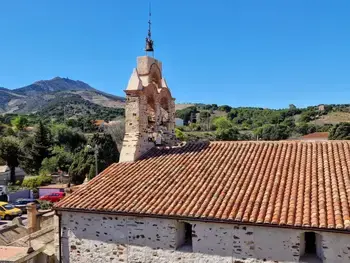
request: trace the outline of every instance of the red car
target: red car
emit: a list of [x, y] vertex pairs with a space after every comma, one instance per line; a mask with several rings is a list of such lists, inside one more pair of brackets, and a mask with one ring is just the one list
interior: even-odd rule
[[41, 196], [39, 199], [39, 200], [43, 200], [52, 202], [56, 202], [62, 199], [65, 195], [65, 193], [63, 192], [54, 192], [56, 193], [52, 193], [48, 195]]

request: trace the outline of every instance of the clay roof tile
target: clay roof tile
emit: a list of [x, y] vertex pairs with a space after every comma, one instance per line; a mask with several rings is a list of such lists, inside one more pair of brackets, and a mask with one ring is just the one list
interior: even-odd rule
[[190, 217], [229, 222], [248, 222], [256, 224], [272, 224], [277, 225], [350, 230], [350, 141], [281, 141], [279, 142], [229, 142], [189, 143], [182, 147], [166, 148], [154, 148], [134, 163], [121, 163], [113, 164], [92, 180], [78, 189], [55, 205], [56, 209], [72, 209], [86, 211], [105, 211], [144, 216], [183, 217]]

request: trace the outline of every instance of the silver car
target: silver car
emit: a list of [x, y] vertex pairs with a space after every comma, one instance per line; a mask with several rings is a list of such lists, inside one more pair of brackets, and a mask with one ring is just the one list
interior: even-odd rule
[[33, 199], [17, 199], [13, 204], [15, 207], [21, 209], [23, 213], [26, 213], [27, 212], [26, 207], [28, 203], [36, 203], [37, 209], [40, 209], [40, 204], [37, 200]]

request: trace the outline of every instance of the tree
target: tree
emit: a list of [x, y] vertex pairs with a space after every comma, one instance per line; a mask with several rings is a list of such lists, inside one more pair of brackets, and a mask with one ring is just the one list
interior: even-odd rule
[[51, 135], [50, 132], [46, 126], [40, 121], [38, 126], [35, 132], [33, 142], [31, 153], [33, 162], [34, 169], [37, 173], [40, 170], [42, 162], [44, 159], [50, 156], [51, 139]]
[[283, 125], [265, 125], [256, 130], [255, 133], [260, 139], [265, 140], [283, 140], [288, 138], [290, 134], [290, 130], [287, 126]]
[[52, 132], [53, 138], [56, 144], [63, 146], [68, 150], [73, 152], [77, 150], [79, 150], [85, 145], [87, 141], [84, 135], [80, 133], [74, 131], [70, 128], [63, 124], [57, 124], [52, 127]]
[[231, 120], [232, 120], [238, 116], [238, 111], [234, 109], [230, 109], [232, 110], [228, 113], [227, 114], [227, 118]]
[[309, 134], [317, 131], [317, 129], [315, 125], [313, 124], [301, 123], [299, 124], [295, 127], [297, 132], [303, 135]]
[[317, 112], [313, 110], [306, 110], [308, 111], [304, 111], [301, 115], [300, 118], [300, 122], [308, 122], [315, 119], [315, 118], [317, 114]]
[[220, 117], [218, 117], [213, 120], [213, 124], [215, 125], [217, 129], [221, 129], [225, 130], [231, 128], [232, 126], [232, 124], [226, 117], [222, 116]]
[[287, 117], [289, 118], [285, 118], [283, 122], [283, 124], [291, 128], [294, 128], [295, 126], [295, 121], [293, 117]]
[[49, 173], [57, 172], [59, 170], [68, 173], [70, 167], [73, 161], [73, 154], [70, 152], [66, 151], [63, 147], [57, 146], [55, 146], [52, 152], [53, 156], [49, 158], [45, 158], [42, 163], [41, 171], [46, 171]]
[[240, 136], [239, 132], [236, 128], [230, 127], [231, 128], [223, 129], [218, 129], [216, 132], [216, 139], [222, 141], [234, 141], [239, 140]]
[[21, 150], [22, 148], [22, 153], [20, 157], [20, 165], [23, 170], [28, 174], [33, 174], [36, 172], [35, 169], [35, 165], [33, 161], [32, 150], [32, 149], [34, 142], [34, 138], [32, 135], [21, 140], [20, 144]]
[[290, 110], [294, 110], [298, 108], [293, 104], [289, 104], [289, 108]]
[[227, 105], [221, 105], [223, 106], [219, 106], [218, 109], [220, 111], [225, 111], [227, 113], [231, 111], [232, 107]]
[[10, 127], [8, 127], [3, 131], [5, 132], [3, 132], [5, 136], [15, 136], [16, 134], [14, 130]]
[[13, 127], [14, 127], [16, 131], [20, 131], [24, 130], [24, 128], [28, 126], [28, 119], [26, 117], [22, 116], [18, 116], [12, 120], [11, 123]]
[[95, 168], [91, 168], [92, 166], [95, 167], [95, 145], [99, 146], [98, 147], [98, 154], [97, 158], [98, 162], [98, 171], [99, 173], [113, 163], [118, 162], [119, 158], [119, 153], [115, 143], [112, 138], [110, 134], [94, 134], [94, 135], [89, 142], [90, 147], [86, 147], [82, 150], [74, 155], [73, 162], [69, 169], [69, 173], [72, 177], [72, 182], [76, 184], [81, 184], [88, 175], [89, 179], [95, 176]]
[[11, 182], [14, 183], [16, 182], [15, 172], [15, 168], [19, 165], [19, 157], [21, 152], [20, 148], [20, 144], [19, 140], [15, 137], [5, 137], [0, 139], [0, 158], [4, 160], [9, 167], [10, 168], [10, 172]]
[[208, 131], [210, 128], [210, 116], [211, 116], [210, 112], [206, 111], [201, 111], [199, 115], [200, 121], [200, 122], [204, 128], [205, 126]]
[[330, 140], [350, 140], [350, 123], [347, 123], [344, 122], [337, 124], [330, 130], [329, 137]]
[[120, 152], [121, 150], [125, 132], [125, 123], [124, 121], [120, 121], [120, 122], [113, 124], [109, 125], [105, 128], [105, 132], [111, 135], [114, 141], [117, 145], [118, 151]]
[[70, 175], [72, 179], [72, 183], [76, 184], [80, 184], [84, 182], [85, 178], [89, 175], [91, 167], [95, 165], [94, 162], [94, 155], [91, 151], [90, 149], [86, 148], [79, 152], [74, 155], [74, 159], [69, 169], [69, 175]]
[[119, 158], [119, 152], [116, 144], [113, 140], [111, 135], [109, 134], [94, 134], [94, 135], [91, 139], [90, 143], [93, 148], [94, 148], [96, 144], [98, 147], [98, 169], [100, 173], [102, 171], [110, 165], [116, 162], [118, 162]]
[[0, 136], [4, 136], [6, 130], [6, 126], [2, 124], [0, 124]]

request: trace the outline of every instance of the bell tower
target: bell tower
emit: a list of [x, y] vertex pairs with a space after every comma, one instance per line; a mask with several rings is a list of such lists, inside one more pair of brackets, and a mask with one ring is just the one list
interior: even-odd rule
[[[120, 162], [131, 162], [136, 160], [143, 154], [156, 145], [172, 146], [176, 143], [175, 130], [175, 100], [172, 95], [162, 74], [162, 62], [150, 56], [145, 56], [137, 57], [137, 66], [133, 71], [128, 83], [127, 89], [125, 91], [126, 95], [125, 118], [125, 133], [120, 158]], [[149, 20], [149, 32], [146, 41], [146, 52], [153, 52], [153, 41], [151, 40], [150, 25]]]

